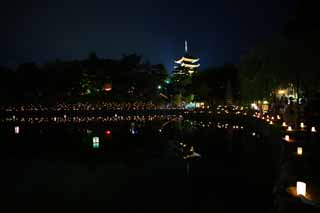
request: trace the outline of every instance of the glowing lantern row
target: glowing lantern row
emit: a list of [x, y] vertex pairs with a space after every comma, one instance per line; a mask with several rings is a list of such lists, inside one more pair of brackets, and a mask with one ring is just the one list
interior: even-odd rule
[[300, 156], [303, 154], [303, 148], [301, 147], [297, 147], [297, 155], [301, 155]]
[[306, 183], [299, 181], [297, 181], [296, 185], [296, 189], [297, 195], [307, 196], [306, 195]]

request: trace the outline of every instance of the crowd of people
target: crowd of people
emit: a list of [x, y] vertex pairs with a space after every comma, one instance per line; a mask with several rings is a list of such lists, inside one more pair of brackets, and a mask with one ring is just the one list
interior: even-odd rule
[[303, 100], [303, 99], [298, 102], [292, 98], [286, 98], [282, 97], [282, 98], [270, 104], [269, 114], [270, 113], [276, 115], [280, 115], [283, 117], [283, 121], [294, 128], [297, 128], [300, 123], [300, 122], [309, 123], [314, 123], [316, 118], [316, 112], [313, 112], [315, 111], [309, 109], [310, 103], [307, 102]]

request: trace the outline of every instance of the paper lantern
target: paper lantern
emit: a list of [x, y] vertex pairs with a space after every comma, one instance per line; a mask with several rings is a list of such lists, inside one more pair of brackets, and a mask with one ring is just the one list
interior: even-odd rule
[[290, 139], [289, 135], [285, 135], [285, 139], [284, 137], [285, 141], [289, 142], [290, 140]]
[[301, 147], [297, 147], [297, 153], [298, 155], [302, 155], [303, 153], [303, 148]]
[[306, 194], [306, 183], [299, 181], [297, 181], [296, 185], [296, 189], [297, 195], [300, 195], [305, 196]]
[[302, 123], [301, 121], [300, 126], [302, 129], [306, 127], [305, 126], [303, 122]]
[[316, 132], [316, 128], [314, 126], [311, 128], [311, 132]]
[[283, 122], [282, 125], [284, 127], [288, 126], [287, 125], [286, 122]]
[[292, 131], [292, 127], [290, 126], [288, 126], [287, 131]]
[[99, 143], [99, 137], [93, 137], [93, 143]]
[[103, 90], [107, 92], [112, 90], [112, 84], [110, 83], [105, 83], [103, 87]]
[[14, 130], [15, 134], [19, 134], [20, 131], [19, 126], [15, 126]]
[[105, 133], [105, 135], [111, 135], [111, 131], [110, 130], [106, 130]]

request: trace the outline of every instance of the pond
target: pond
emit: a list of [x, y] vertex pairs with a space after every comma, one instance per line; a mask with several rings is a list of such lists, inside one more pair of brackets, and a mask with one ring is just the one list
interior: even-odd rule
[[[270, 212], [273, 200], [272, 192], [276, 174], [269, 144], [264, 138], [243, 124], [200, 120], [184, 120], [180, 117], [145, 121], [129, 121], [97, 123], [53, 123], [19, 124], [17, 133], [17, 124], [1, 123], [1, 191], [5, 196], [4, 202], [10, 210], [40, 209], [46, 211], [51, 210], [56, 211], [64, 209], [72, 203], [74, 211], [96, 211], [165, 212], [232, 212], [236, 211], [255, 212]], [[197, 155], [190, 156], [191, 151]], [[186, 147], [190, 150], [184, 151]]]

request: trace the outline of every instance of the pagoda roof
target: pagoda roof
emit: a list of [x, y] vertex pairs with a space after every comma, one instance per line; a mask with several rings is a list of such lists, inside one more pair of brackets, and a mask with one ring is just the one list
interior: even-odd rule
[[174, 61], [179, 64], [184, 63], [195, 63], [199, 61], [201, 59], [199, 58], [193, 57], [189, 55], [186, 54], [186, 55]]

